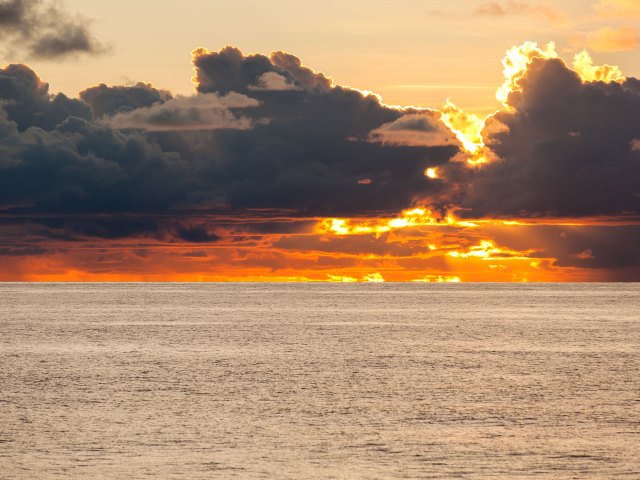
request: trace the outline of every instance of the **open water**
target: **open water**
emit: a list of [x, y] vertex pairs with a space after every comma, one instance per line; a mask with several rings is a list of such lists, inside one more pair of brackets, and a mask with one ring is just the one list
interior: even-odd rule
[[456, 284], [20, 284], [0, 283], [0, 479], [96, 478], [345, 479], [407, 478], [424, 479], [640, 479], [640, 284]]

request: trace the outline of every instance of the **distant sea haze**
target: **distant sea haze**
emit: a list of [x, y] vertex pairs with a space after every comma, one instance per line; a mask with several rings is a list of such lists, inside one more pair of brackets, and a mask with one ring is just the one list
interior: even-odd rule
[[120, 479], [124, 478], [247, 479], [640, 479], [640, 284], [0, 284], [0, 479]]

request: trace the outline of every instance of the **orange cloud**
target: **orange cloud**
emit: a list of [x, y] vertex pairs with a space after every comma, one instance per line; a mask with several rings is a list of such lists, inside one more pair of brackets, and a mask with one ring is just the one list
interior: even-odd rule
[[526, 2], [512, 0], [505, 2], [490, 2], [484, 3], [478, 6], [475, 11], [476, 15], [497, 17], [515, 15], [538, 15], [553, 23], [565, 23], [568, 19], [566, 15], [547, 4], [541, 4], [531, 5]]
[[640, 2], [637, 0], [600, 0], [595, 8], [598, 15], [604, 18], [621, 18], [640, 17]]
[[586, 35], [584, 42], [585, 46], [595, 51], [604, 52], [631, 51], [636, 49], [640, 43], [640, 37], [636, 28], [628, 26], [615, 28], [605, 27]]
[[471, 228], [449, 223], [402, 226], [382, 233], [374, 232], [346, 235], [339, 232], [310, 230], [294, 233], [283, 232], [251, 236], [248, 240], [246, 234], [226, 234], [216, 244], [153, 243], [146, 239], [92, 243], [86, 242], [66, 243], [62, 241], [39, 244], [41, 252], [14, 250], [14, 254], [2, 257], [1, 280], [56, 281], [254, 281], [406, 282], [415, 281], [435, 282], [506, 281], [578, 281], [634, 278], [633, 267], [617, 272], [607, 266], [625, 265], [618, 258], [629, 260], [629, 252], [635, 252], [634, 239], [612, 252], [603, 245], [607, 230], [621, 228], [620, 232], [610, 234], [609, 242], [631, 234], [637, 237], [640, 228], [632, 226], [613, 227], [565, 220], [563, 224], [543, 224], [522, 222], [479, 221]]

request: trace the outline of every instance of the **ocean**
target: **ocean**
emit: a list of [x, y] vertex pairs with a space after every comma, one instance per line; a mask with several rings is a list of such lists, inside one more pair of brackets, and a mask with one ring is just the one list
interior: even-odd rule
[[0, 283], [0, 479], [88, 479], [159, 478], [212, 479], [640, 479], [640, 284], [30, 284]]

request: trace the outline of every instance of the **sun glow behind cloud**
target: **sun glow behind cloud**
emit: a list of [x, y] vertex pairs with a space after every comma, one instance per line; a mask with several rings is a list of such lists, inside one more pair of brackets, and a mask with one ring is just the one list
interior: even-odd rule
[[[491, 161], [494, 157], [491, 152], [485, 145], [483, 133], [487, 120], [500, 110], [494, 112], [482, 118], [474, 113], [465, 112], [448, 99], [446, 103], [440, 110], [442, 122], [448, 127], [457, 138], [468, 157], [467, 161], [472, 167], [481, 166]], [[528, 41], [518, 46], [514, 46], [508, 49], [502, 63], [503, 67], [504, 83], [496, 90], [496, 98], [506, 111], [513, 108], [509, 101], [509, 97], [512, 93], [520, 91], [520, 83], [526, 73], [531, 62], [535, 59], [555, 59], [559, 58], [553, 42], [548, 43], [544, 48], [539, 47], [537, 43]], [[625, 77], [619, 67], [607, 65], [596, 66], [587, 51], [583, 50], [575, 55], [571, 66], [583, 82], [624, 82]]]

